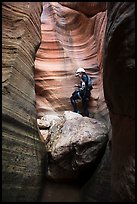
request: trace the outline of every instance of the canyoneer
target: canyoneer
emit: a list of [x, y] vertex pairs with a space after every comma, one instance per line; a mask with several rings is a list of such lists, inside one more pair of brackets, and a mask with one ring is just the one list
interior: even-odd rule
[[78, 76], [80, 80], [80, 84], [76, 85], [78, 84], [75, 85], [76, 89], [72, 94], [72, 96], [70, 98], [71, 103], [73, 107], [73, 111], [77, 113], [80, 113], [77, 107], [77, 100], [81, 100], [82, 102], [83, 112], [83, 116], [85, 116], [89, 117], [89, 113], [88, 106], [91, 93], [89, 92], [93, 89], [92, 84], [92, 80], [90, 76], [86, 73], [84, 68], [81, 67], [77, 69], [75, 75], [77, 78]]

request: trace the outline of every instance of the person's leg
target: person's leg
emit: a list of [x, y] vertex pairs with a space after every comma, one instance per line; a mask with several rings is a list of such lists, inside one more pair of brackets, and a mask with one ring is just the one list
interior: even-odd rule
[[70, 98], [70, 100], [74, 110], [74, 112], [79, 113], [79, 110], [77, 108], [76, 100], [80, 99], [79, 96], [78, 92], [74, 92]]
[[73, 97], [72, 95], [70, 99], [71, 100], [71, 104], [72, 104], [74, 110], [72, 111], [77, 112], [78, 111], [76, 102]]
[[89, 99], [87, 98], [86, 98], [82, 100], [83, 109], [84, 113], [84, 117], [85, 116], [89, 117], [89, 113], [88, 108]]

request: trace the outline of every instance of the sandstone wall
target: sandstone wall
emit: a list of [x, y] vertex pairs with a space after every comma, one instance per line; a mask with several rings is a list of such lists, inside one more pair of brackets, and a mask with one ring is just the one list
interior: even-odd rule
[[135, 202], [135, 2], [114, 2], [112, 3], [108, 3], [108, 19], [105, 40], [104, 70], [104, 75], [103, 79], [104, 83], [104, 92], [106, 101], [109, 109], [112, 126], [112, 192], [113, 202]]
[[42, 41], [39, 49], [36, 55], [35, 68], [36, 94], [37, 96], [36, 101], [38, 116], [39, 118], [45, 114], [49, 113], [54, 114], [59, 114], [66, 110], [73, 110], [73, 109], [70, 103], [70, 98], [71, 94], [74, 90], [74, 84], [78, 82], [74, 75], [77, 68], [83, 66], [87, 72], [93, 79], [94, 83], [92, 93], [92, 97], [89, 105], [91, 114], [98, 118], [107, 118], [107, 108], [104, 99], [102, 79], [102, 67], [103, 45], [107, 16], [105, 3], [96, 3], [98, 2], [91, 3], [79, 2], [53, 2], [47, 3], [47, 2], [43, 4], [43, 12], [41, 18], [42, 26], [41, 24], [42, 37]]
[[3, 202], [22, 202], [37, 201], [42, 184], [42, 179], [45, 173], [42, 168], [43, 162], [45, 156], [45, 150], [42, 143], [39, 138], [36, 120], [36, 111], [34, 73], [34, 66], [35, 54], [38, 48], [41, 39], [40, 24], [41, 26], [40, 17], [42, 10], [42, 4], [39, 2], [33, 3], [35, 2], [3, 2], [2, 7], [2, 198]]

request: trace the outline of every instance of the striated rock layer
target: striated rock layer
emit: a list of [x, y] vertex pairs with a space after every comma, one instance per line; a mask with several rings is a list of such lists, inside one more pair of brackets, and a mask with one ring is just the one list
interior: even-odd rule
[[112, 126], [112, 194], [113, 202], [135, 202], [135, 2], [114, 2], [112, 3], [108, 3], [108, 19], [105, 40], [104, 70], [104, 92], [107, 104], [109, 109]]
[[39, 138], [39, 134], [37, 129], [36, 116], [34, 81], [34, 57], [41, 39], [40, 30], [40, 17], [42, 10], [42, 4], [39, 2], [23, 2], [19, 3], [13, 2], [3, 2], [2, 7], [2, 202], [28, 202], [37, 201], [42, 185], [42, 180], [45, 170], [43, 172], [43, 162], [46, 156], [44, 146]]
[[40, 46], [36, 55], [35, 68], [36, 94], [36, 102], [38, 115], [38, 119], [45, 114], [59, 114], [67, 110], [73, 110], [70, 101], [70, 97], [74, 89], [74, 85], [78, 79], [74, 76], [77, 68], [83, 66], [88, 74], [93, 78], [93, 87], [91, 100], [89, 106], [90, 112], [96, 117], [105, 118], [107, 113], [106, 105], [104, 100], [102, 78], [102, 68], [103, 46], [107, 17], [106, 12], [106, 4], [102, 2], [100, 3], [95, 2], [91, 3], [85, 2], [65, 2], [45, 2], [43, 5], [43, 12], [41, 18], [42, 26], [41, 24], [42, 37], [42, 41]]

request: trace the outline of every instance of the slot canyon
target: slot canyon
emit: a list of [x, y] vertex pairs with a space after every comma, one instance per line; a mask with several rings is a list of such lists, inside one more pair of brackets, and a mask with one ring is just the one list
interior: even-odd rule
[[[125, 202], [135, 202], [135, 2], [2, 2], [2, 202]], [[89, 117], [85, 117], [81, 114], [74, 113], [70, 98], [78, 79], [75, 75], [76, 71], [79, 67], [83, 67], [94, 83], [89, 103]], [[78, 107], [82, 111], [81, 103], [77, 103]]]

